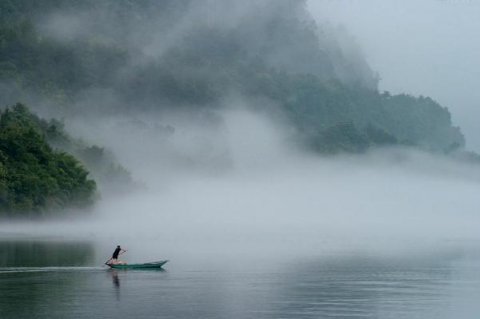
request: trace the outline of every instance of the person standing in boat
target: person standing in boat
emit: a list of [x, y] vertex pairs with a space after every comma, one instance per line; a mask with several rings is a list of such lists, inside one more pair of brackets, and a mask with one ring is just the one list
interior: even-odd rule
[[119, 255], [122, 254], [127, 251], [121, 248], [119, 244], [116, 248], [112, 255], [112, 257], [109, 261], [108, 264], [125, 264], [125, 262], [119, 261], [118, 258]]

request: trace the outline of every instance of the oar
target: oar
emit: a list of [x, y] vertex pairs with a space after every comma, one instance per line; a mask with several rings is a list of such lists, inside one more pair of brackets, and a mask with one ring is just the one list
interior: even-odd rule
[[113, 260], [111, 259], [113, 258], [109, 258], [104, 264], [108, 266], [109, 265], [109, 261]]
[[[110, 258], [103, 264], [108, 265], [110, 264], [108, 262], [112, 260], [112, 258]], [[128, 250], [123, 250], [118, 254], [121, 255], [127, 251]]]

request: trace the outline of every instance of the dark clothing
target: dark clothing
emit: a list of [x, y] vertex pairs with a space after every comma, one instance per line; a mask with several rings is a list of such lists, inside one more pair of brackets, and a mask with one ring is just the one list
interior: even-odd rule
[[112, 259], [117, 259], [121, 250], [121, 248], [117, 247], [114, 252], [112, 256]]

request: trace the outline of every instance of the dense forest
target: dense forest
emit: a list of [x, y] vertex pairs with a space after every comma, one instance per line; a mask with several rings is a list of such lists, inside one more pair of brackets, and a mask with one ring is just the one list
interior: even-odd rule
[[[252, 110], [262, 112], [272, 111], [293, 127], [291, 138], [309, 149], [324, 154], [344, 152], [363, 152], [376, 146], [405, 145], [439, 153], [450, 153], [463, 148], [465, 143], [461, 130], [453, 125], [449, 111], [429, 97], [416, 97], [406, 94], [395, 95], [377, 90], [379, 76], [371, 70], [353, 39], [344, 31], [325, 24], [318, 24], [310, 17], [304, 0], [264, 0], [260, 1], [210, 0], [83, 0], [2, 0], [0, 4], [0, 105], [5, 106], [21, 102], [48, 117], [67, 117], [85, 113], [97, 117], [112, 114], [133, 114], [141, 112], [182, 109], [191, 112], [215, 111], [224, 107], [225, 96], [248, 96]], [[61, 128], [61, 133], [43, 130], [41, 135], [28, 124], [24, 138], [34, 139], [42, 153], [54, 163], [61, 157], [76, 167], [79, 179], [84, 173], [70, 156], [52, 151], [45, 143], [75, 155], [95, 173], [99, 176], [116, 176], [124, 182], [130, 180], [129, 174], [112, 160], [99, 160], [109, 154], [103, 148], [90, 147], [66, 140], [63, 127], [59, 121], [54, 127]], [[8, 200], [10, 207], [39, 208], [48, 198]], [[3, 150], [1, 161], [2, 168], [12, 164], [8, 147]], [[73, 194], [89, 197], [94, 186], [85, 179], [88, 190]], [[50, 185], [44, 189], [54, 198], [63, 198], [57, 194], [56, 186]], [[5, 145], [14, 133], [2, 132]], [[13, 111], [8, 109], [1, 117], [8, 117]], [[18, 190], [8, 188], [11, 196]], [[31, 158], [41, 153], [28, 153]]]
[[0, 115], [0, 217], [2, 212], [18, 215], [33, 213], [37, 214], [49, 211], [60, 211], [65, 208], [78, 208], [90, 206], [98, 196], [97, 190], [98, 186], [107, 193], [106, 189], [113, 188], [116, 192], [129, 190], [133, 185], [133, 181], [128, 171], [117, 163], [112, 155], [103, 148], [95, 145], [91, 146], [81, 140], [73, 138], [64, 130], [64, 124], [56, 119], [45, 120], [32, 113], [25, 105], [18, 103], [11, 107], [7, 107]]
[[46, 141], [46, 134], [55, 134], [56, 128], [55, 122], [50, 123], [40, 119], [28, 111], [25, 106], [18, 104], [12, 108], [8, 108], [0, 114], [0, 211], [7, 212], [13, 215], [18, 213], [41, 212], [48, 210], [58, 210], [69, 207], [83, 207], [93, 202], [97, 183], [88, 178], [88, 172], [79, 161], [67, 153], [53, 150]]

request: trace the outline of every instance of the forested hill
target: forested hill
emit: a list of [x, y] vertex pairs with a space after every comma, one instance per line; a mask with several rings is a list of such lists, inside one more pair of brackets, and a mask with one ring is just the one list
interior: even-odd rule
[[73, 138], [65, 132], [63, 123], [55, 119], [45, 120], [30, 112], [25, 105], [18, 103], [0, 112], [0, 217], [6, 216], [10, 217], [48, 215], [52, 212], [63, 212], [65, 208], [81, 208], [90, 206], [98, 198], [97, 188], [103, 195], [113, 193], [131, 191], [134, 184], [128, 171], [118, 164], [113, 156], [103, 148], [95, 145], [91, 146], [81, 140]]
[[57, 135], [56, 121], [49, 123], [31, 114], [25, 106], [19, 104], [0, 113], [0, 216], [16, 217], [33, 213], [37, 214], [48, 211], [57, 211], [70, 207], [84, 207], [93, 203], [95, 197], [96, 183], [88, 177], [88, 172], [80, 162], [69, 154], [52, 149], [47, 143], [46, 135]]
[[360, 152], [372, 146], [399, 144], [415, 146], [434, 151], [449, 152], [464, 146], [464, 139], [459, 129], [453, 126], [448, 110], [429, 98], [382, 93], [377, 90], [378, 76], [371, 70], [354, 42], [345, 32], [326, 25], [318, 25], [309, 17], [304, 0], [136, 0], [43, 0], [1, 0], [0, 5], [0, 104], [6, 105], [24, 101], [38, 108], [47, 104], [48, 111], [74, 114], [81, 111], [98, 113], [139, 112], [144, 110], [185, 108], [194, 111], [221, 107], [226, 95], [234, 94], [258, 101], [251, 108], [261, 109], [273, 106], [295, 127], [295, 137], [312, 148], [325, 153], [346, 152]]

